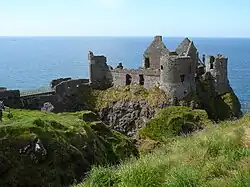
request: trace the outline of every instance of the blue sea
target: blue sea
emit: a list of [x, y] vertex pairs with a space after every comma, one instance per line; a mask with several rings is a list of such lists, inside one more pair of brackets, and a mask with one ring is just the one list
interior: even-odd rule
[[[25, 90], [34, 89], [42, 87], [48, 87], [50, 80], [62, 77], [83, 78], [87, 78], [88, 74], [88, 50], [92, 50], [95, 54], [106, 55], [109, 64], [114, 66], [121, 62], [128, 68], [136, 68], [141, 65], [143, 52], [152, 41], [152, 37], [0, 37], [0, 86], [5, 86], [11, 89], [16, 89]], [[242, 101], [250, 101], [250, 39], [232, 38], [191, 38], [194, 42], [199, 51], [200, 55], [204, 54], [211, 55], [221, 53], [229, 57], [228, 67], [229, 79], [232, 87]], [[178, 38], [164, 37], [164, 44], [171, 50], [174, 50], [177, 46], [184, 38]]]

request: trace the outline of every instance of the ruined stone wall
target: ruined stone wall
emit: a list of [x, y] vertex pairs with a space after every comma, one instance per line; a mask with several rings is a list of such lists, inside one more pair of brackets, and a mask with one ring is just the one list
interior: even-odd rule
[[58, 96], [56, 95], [40, 95], [36, 96], [28, 97], [21, 98], [22, 108], [35, 110], [39, 110], [43, 107], [44, 103], [49, 102], [54, 106], [56, 106], [58, 102]]
[[162, 40], [162, 36], [155, 36], [152, 42], [149, 46], [144, 53], [142, 65], [143, 68], [158, 69], [160, 69], [160, 57], [161, 57], [163, 53], [169, 52]]
[[4, 90], [0, 91], [0, 100], [4, 101], [5, 105], [10, 107], [13, 108], [17, 108], [21, 107], [20, 98], [20, 91], [18, 90], [8, 90], [6, 88], [4, 92]]
[[193, 42], [190, 42], [186, 56], [190, 56], [191, 60], [192, 58], [191, 68], [191, 72], [194, 76], [196, 71], [197, 71], [199, 59], [199, 55], [197, 50], [196, 47], [195, 47]]
[[[125, 69], [116, 69], [111, 71], [113, 79], [113, 85], [116, 86], [123, 86], [132, 84], [133, 85], [142, 85], [146, 88], [148, 89], [158, 84], [159, 84], [160, 78], [160, 71], [158, 70], [153, 70], [147, 69], [149, 70], [140, 69], [136, 70], [130, 69], [131, 70]], [[131, 80], [130, 84], [127, 83], [128, 76]]]
[[69, 95], [74, 92], [82, 85], [88, 84], [87, 79], [73, 79], [75, 80], [70, 80], [61, 82], [61, 83], [56, 86], [55, 85], [55, 90], [56, 94], [61, 96], [62, 97], [66, 96], [64, 95]]
[[193, 73], [192, 70], [192, 66], [193, 62], [191, 58], [186, 56], [180, 56], [174, 55], [172, 56], [162, 56], [161, 61], [161, 65], [160, 84], [161, 84], [160, 88], [166, 92], [170, 97], [175, 97], [178, 99], [180, 99], [188, 95], [191, 91], [195, 89], [194, 71]]
[[206, 59], [206, 71], [209, 72], [210, 72], [214, 79], [215, 87], [216, 91], [220, 94], [222, 94], [226, 93], [230, 91], [230, 86], [228, 78], [227, 63], [228, 65], [228, 58], [222, 55], [217, 55], [215, 56], [208, 56]]
[[60, 79], [55, 79], [51, 81], [50, 86], [52, 88], [53, 88], [60, 83], [64, 81], [67, 81], [72, 79], [70, 78], [58, 78]]
[[0, 99], [9, 98], [13, 98], [18, 97], [16, 98], [20, 97], [20, 91], [18, 90], [4, 90], [6, 91], [1, 91], [0, 94]]
[[90, 51], [88, 57], [89, 55], [89, 81], [92, 87], [98, 89], [104, 89], [110, 87], [112, 82], [112, 75], [111, 75], [109, 66], [107, 64], [107, 60], [105, 56], [94, 56], [93, 52]]

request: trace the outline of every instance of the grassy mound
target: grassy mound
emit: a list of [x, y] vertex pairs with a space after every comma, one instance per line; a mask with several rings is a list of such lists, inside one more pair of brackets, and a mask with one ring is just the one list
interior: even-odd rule
[[196, 130], [202, 129], [205, 125], [209, 125], [211, 123], [208, 119], [208, 117], [206, 111], [200, 110], [192, 110], [191, 108], [178, 106], [170, 106], [169, 108], [163, 109], [159, 111], [155, 118], [154, 118], [148, 122], [147, 121], [146, 127], [140, 130], [140, 134], [142, 137], [146, 137], [155, 140], [159, 140], [157, 141], [163, 140], [167, 138], [171, 138], [175, 136], [178, 136], [182, 134], [188, 134], [195, 131]]
[[[137, 154], [137, 150], [131, 141], [124, 136], [116, 132], [109, 130], [103, 123], [96, 121], [93, 115], [89, 112], [66, 113], [56, 114], [50, 114], [37, 111], [13, 110], [12, 112], [13, 116], [9, 119], [5, 113], [3, 122], [0, 122], [0, 186], [22, 187], [45, 186], [55, 187], [68, 185], [81, 180], [94, 163], [94, 165], [113, 163], [117, 164], [120, 160]], [[39, 139], [46, 151], [41, 154], [35, 152], [33, 148], [27, 146], [32, 145], [33, 139]], [[28, 147], [28, 151], [21, 153], [20, 150]]]
[[249, 159], [250, 161], [250, 114], [238, 120], [222, 123], [218, 126], [211, 126], [202, 131], [191, 136], [183, 137], [177, 137], [160, 148], [154, 152], [146, 155], [141, 156], [138, 160], [134, 159], [124, 162], [120, 165], [115, 167], [94, 167], [85, 181], [76, 187], [104, 187], [108, 186], [119, 187], [149, 187], [153, 186], [162, 187], [222, 187], [248, 187], [250, 183]]

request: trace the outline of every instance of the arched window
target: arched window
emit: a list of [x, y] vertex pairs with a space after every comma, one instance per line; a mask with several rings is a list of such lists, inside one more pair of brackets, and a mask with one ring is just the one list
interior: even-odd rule
[[144, 60], [144, 64], [145, 68], [149, 68], [150, 66], [150, 60], [147, 56]]
[[126, 74], [126, 85], [130, 85], [132, 81], [132, 77], [128, 74]]
[[163, 70], [163, 66], [161, 64], [161, 70]]
[[184, 82], [185, 76], [186, 75], [181, 75], [180, 77], [182, 84]]

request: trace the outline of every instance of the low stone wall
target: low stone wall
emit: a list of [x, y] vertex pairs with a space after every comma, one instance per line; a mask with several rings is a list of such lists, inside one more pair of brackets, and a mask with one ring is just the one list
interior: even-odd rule
[[4, 90], [6, 91], [1, 91], [0, 94], [0, 99], [16, 98], [20, 97], [20, 91], [18, 90]]
[[68, 78], [61, 78], [52, 80], [50, 84], [51, 88], [55, 88], [54, 87], [62, 82], [70, 80], [72, 80], [70, 77]]
[[76, 79], [74, 80], [70, 80], [61, 82], [61, 83], [56, 86], [55, 85], [55, 89], [56, 95], [60, 95], [62, 97], [66, 96], [64, 95], [69, 95], [77, 90], [81, 85], [85, 85], [89, 83], [89, 80], [87, 79]]
[[5, 105], [10, 107], [13, 108], [20, 108], [22, 106], [20, 100], [20, 91], [18, 90], [4, 90], [6, 91], [1, 91], [0, 94], [0, 100], [4, 101]]

